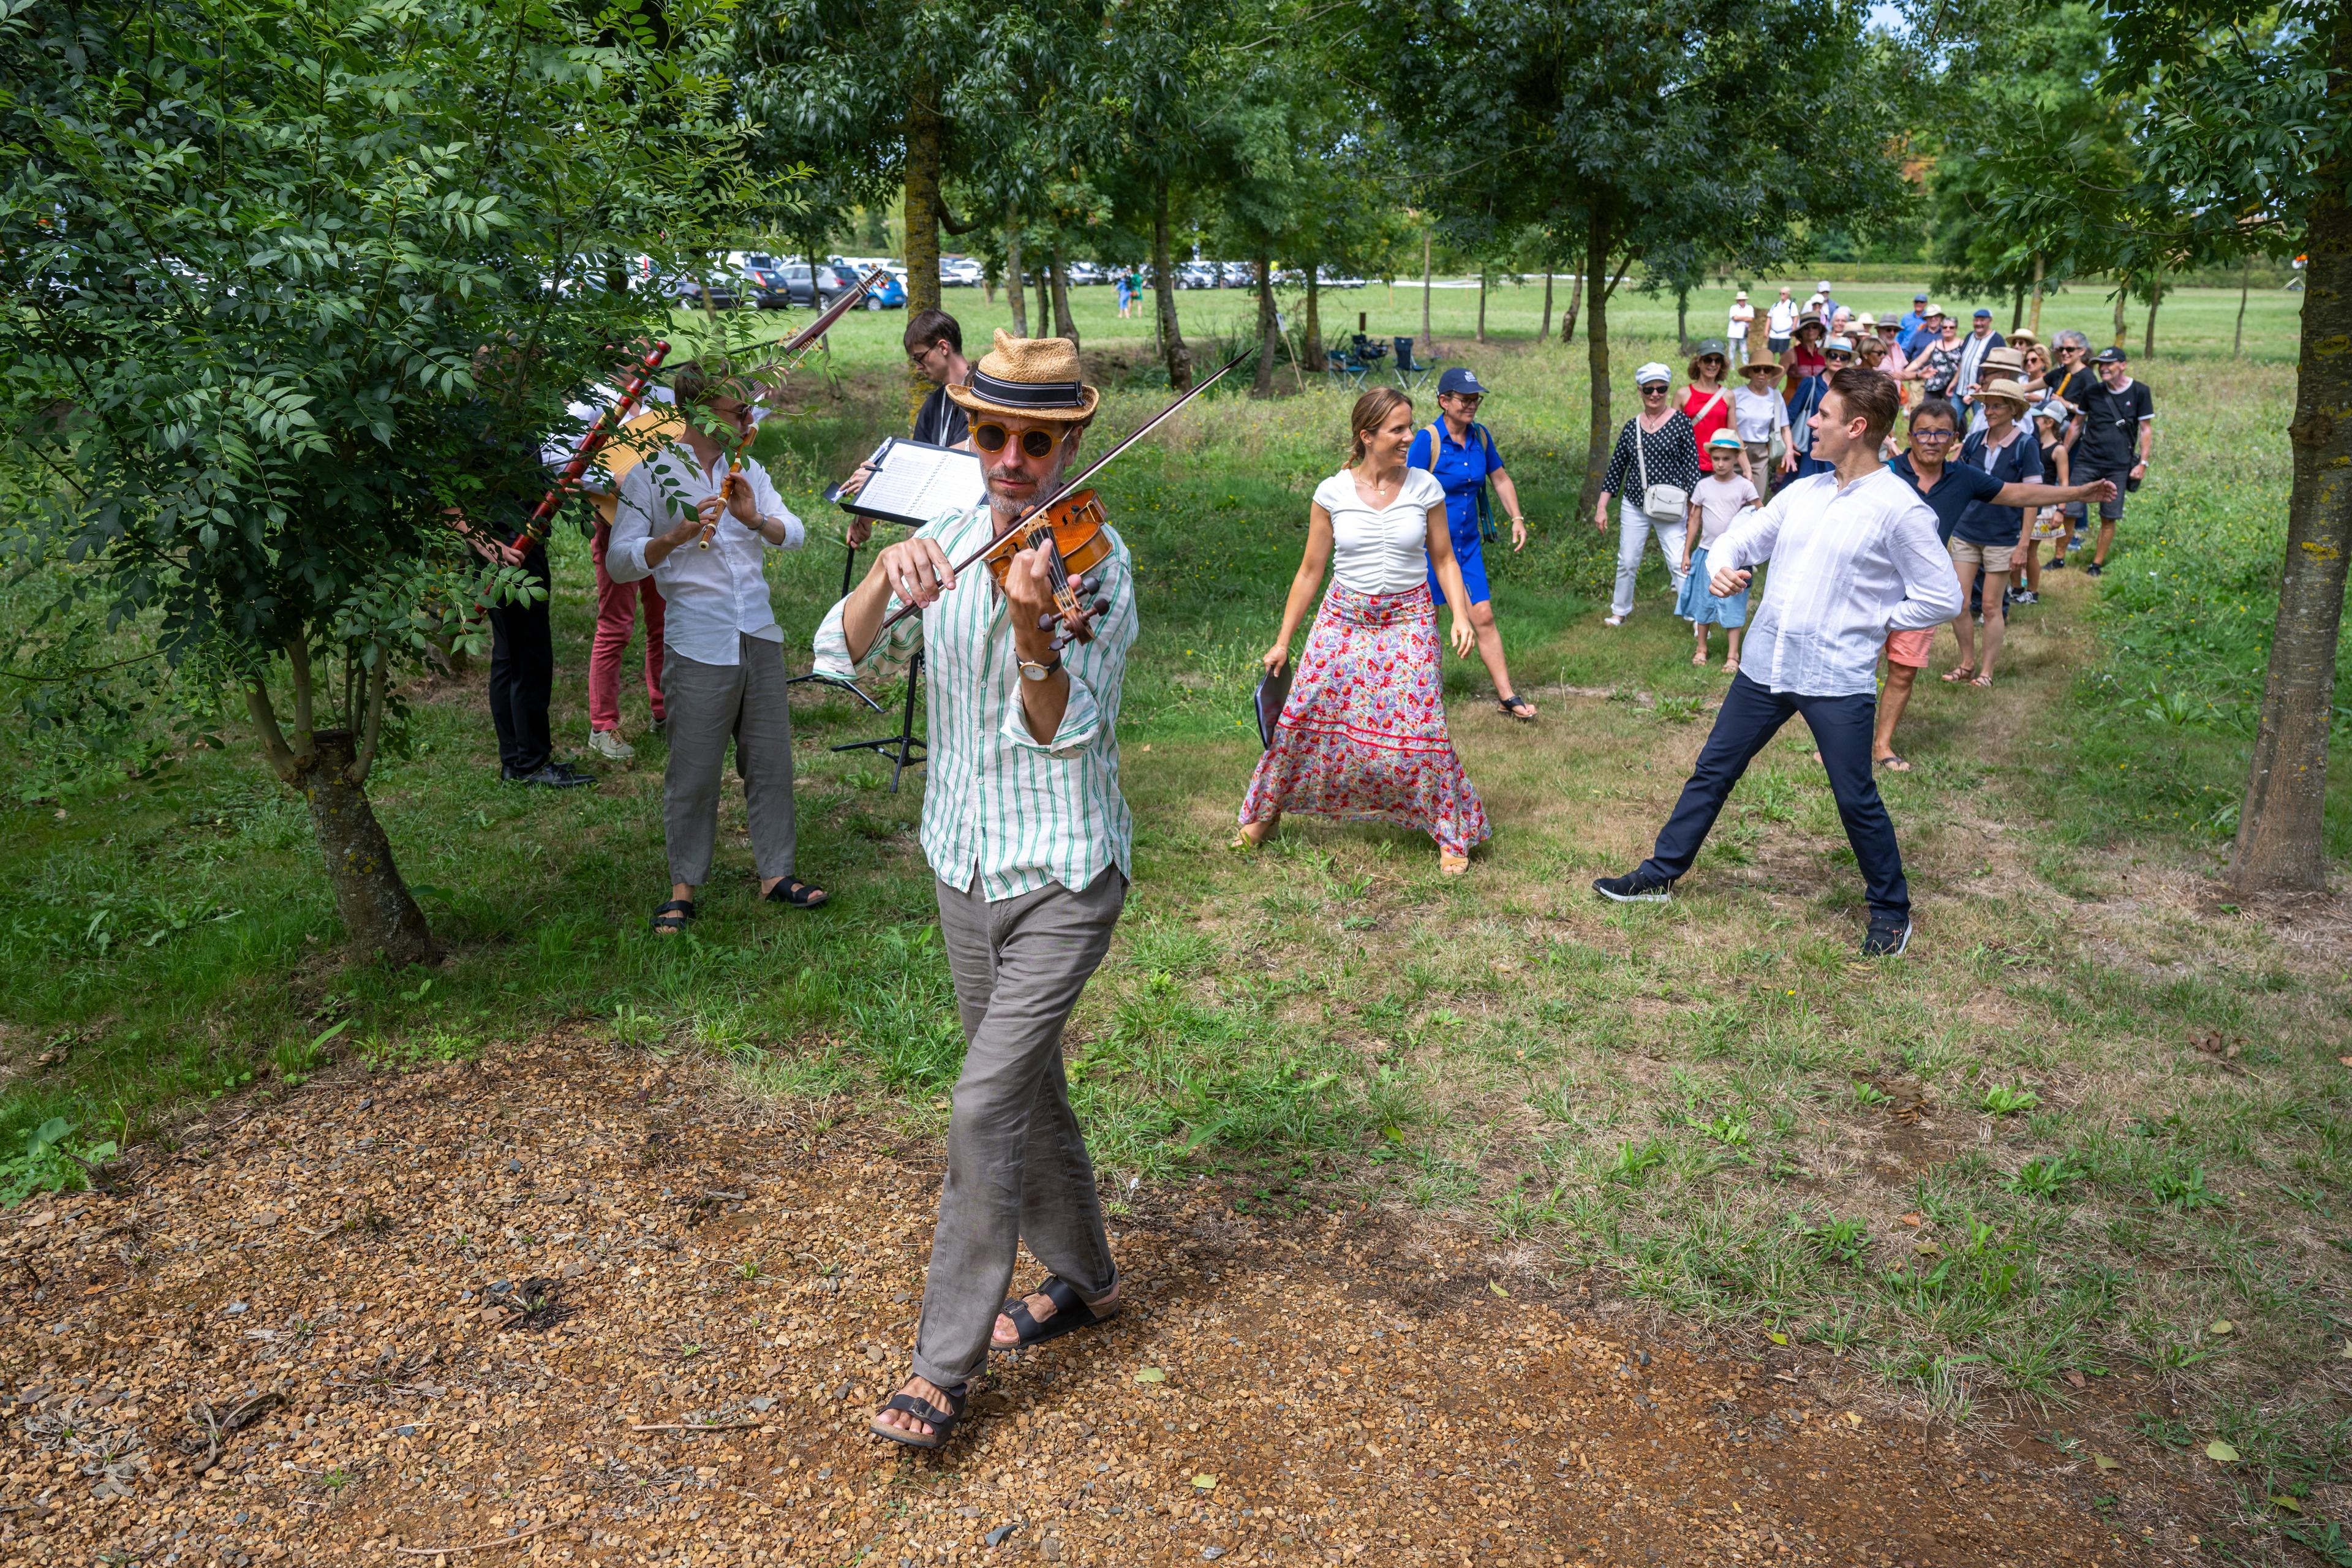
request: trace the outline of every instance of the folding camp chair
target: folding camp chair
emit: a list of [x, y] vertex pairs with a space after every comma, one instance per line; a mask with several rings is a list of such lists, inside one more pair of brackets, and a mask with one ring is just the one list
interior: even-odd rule
[[1396, 356], [1393, 368], [1401, 388], [1408, 393], [1413, 392], [1425, 383], [1436, 367], [1416, 361], [1413, 357], [1414, 338], [1400, 336], [1393, 339]]

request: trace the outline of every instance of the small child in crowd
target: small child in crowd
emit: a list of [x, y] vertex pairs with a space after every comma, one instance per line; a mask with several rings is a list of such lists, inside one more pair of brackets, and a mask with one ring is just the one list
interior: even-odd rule
[[[2017, 603], [2037, 604], [2042, 567], [2040, 553], [2043, 542], [2050, 542], [2053, 565], [2062, 565], [2073, 527], [2062, 506], [2038, 508], [2027, 540], [2022, 587], [2017, 592]], [[2063, 487], [2068, 484], [2069, 456], [2064, 438], [2073, 413], [2063, 400], [2051, 396], [2032, 410], [2032, 424], [2043, 467], [2043, 483]]]
[[1728, 647], [1725, 674], [1737, 674], [1747, 612], [1747, 591], [1721, 599], [1711, 594], [1706, 559], [1707, 546], [1723, 534], [1742, 510], [1761, 504], [1755, 486], [1736, 469], [1742, 440], [1733, 429], [1716, 431], [1707, 447], [1714, 467], [1691, 491], [1685, 546], [1685, 578], [1675, 612], [1693, 623], [1696, 643], [1692, 663], [1703, 666], [1709, 661], [1709, 625], [1722, 625], [1727, 630]]

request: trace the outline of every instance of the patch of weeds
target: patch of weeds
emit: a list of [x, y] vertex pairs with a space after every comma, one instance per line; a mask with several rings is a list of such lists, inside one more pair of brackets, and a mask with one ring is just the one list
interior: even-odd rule
[[1868, 1226], [1866, 1221], [1853, 1217], [1832, 1217], [1822, 1225], [1803, 1226], [1801, 1233], [1824, 1260], [1852, 1267], [1861, 1262], [1868, 1244]]
[[2184, 1212], [2221, 1205], [2222, 1198], [2206, 1189], [2206, 1173], [2203, 1165], [2196, 1165], [2184, 1171], [2177, 1168], [2158, 1173], [2149, 1184], [2150, 1194], [2160, 1205]]
[[2019, 1114], [2032, 1110], [2040, 1103], [2038, 1094], [2032, 1089], [2015, 1086], [1996, 1084], [1986, 1089], [1980, 1102], [1981, 1107], [1987, 1113], [1997, 1117]]
[[114, 1156], [118, 1149], [112, 1141], [87, 1146], [72, 1140], [78, 1126], [62, 1118], [50, 1118], [27, 1134], [23, 1152], [0, 1160], [0, 1208], [14, 1207], [36, 1191], [57, 1193], [87, 1189], [93, 1169]]
[[2007, 1184], [2011, 1191], [2043, 1199], [2055, 1198], [2085, 1173], [2063, 1155], [2053, 1156], [2037, 1156], [2027, 1161]]
[[1892, 1096], [1866, 1080], [1853, 1080], [1850, 1086], [1851, 1098], [1854, 1105], [1860, 1108], [1873, 1108], [1889, 1103]]
[[1621, 1142], [1615, 1152], [1601, 1168], [1601, 1174], [1604, 1181], [1634, 1186], [1643, 1184], [1650, 1171], [1668, 1162], [1670, 1152], [1662, 1141], [1654, 1137], [1637, 1142], [1629, 1141]]
[[1685, 724], [1696, 720], [1704, 711], [1704, 700], [1697, 696], [1681, 696], [1661, 695], [1654, 699], [1654, 711], [1657, 717], [1669, 722]]

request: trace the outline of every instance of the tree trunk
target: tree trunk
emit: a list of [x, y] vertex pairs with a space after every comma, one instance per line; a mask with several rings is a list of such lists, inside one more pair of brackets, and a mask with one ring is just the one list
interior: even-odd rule
[[[906, 177], [903, 213], [908, 315], [940, 307], [939, 213], [944, 127], [937, 104], [937, 84], [925, 76], [912, 85], [905, 123]], [[927, 378], [909, 365], [907, 388], [909, 419], [933, 390]]]
[[1548, 258], [1545, 264], [1547, 268], [1541, 324], [1538, 334], [1538, 343], [1549, 340], [1552, 316], [1553, 298], [1553, 262]]
[[[2352, 335], [2352, 208], [2346, 204], [2352, 163], [2340, 155], [2322, 166], [2315, 184], [2318, 195], [2306, 234], [2305, 290], [2301, 311], [2297, 403], [2292, 425], [2293, 475], [2284, 570], [2261, 716], [2229, 879], [2238, 891], [2326, 889], [2324, 809], [2340, 626], [2352, 553], [2352, 488], [2345, 479], [2352, 456], [2352, 359], [2341, 347]], [[2330, 76], [2336, 84], [2352, 78], [2352, 12], [2335, 22]]]
[[2034, 271], [2030, 327], [2038, 342], [2041, 335], [2041, 320], [2044, 296], [2045, 258], [2037, 252], [2034, 258]]
[[1164, 178], [1156, 183], [1152, 241], [1156, 325], [1171, 387], [1179, 393], [1191, 389], [1193, 380], [1191, 356], [1181, 336], [1175, 307], [1168, 188]]
[[357, 753], [352, 732], [341, 729], [315, 731], [311, 754], [293, 759], [294, 785], [308, 803], [340, 916], [353, 951], [400, 964], [436, 962], [441, 955], [422, 912], [399, 873], [390, 846], [362, 785], [350, 782]]
[[2114, 300], [2114, 345], [2120, 349], [2127, 347], [2127, 328], [2126, 317], [2126, 308], [2127, 287], [2125, 279], [2118, 276]]
[[1307, 273], [1304, 332], [1305, 336], [1305, 371], [1323, 374], [1328, 369], [1328, 359], [1320, 336], [1319, 311], [1319, 266], [1309, 266]]
[[2163, 289], [2161, 279], [2159, 275], [2150, 279], [2150, 294], [2145, 329], [2142, 358], [2152, 359], [2156, 356], [2156, 323]]
[[1564, 345], [1571, 342], [1577, 322], [1585, 286], [1585, 277], [1581, 272], [1572, 278], [1571, 297], [1562, 321], [1561, 341]]
[[2252, 254], [2243, 259], [2242, 269], [2242, 288], [2233, 336], [2232, 360], [2242, 357], [2243, 321], [2251, 283]]
[[1486, 317], [1489, 269], [1482, 261], [1479, 279], [1479, 292], [1476, 331], [1476, 341], [1483, 345], [1486, 342]]
[[1066, 339], [1076, 347], [1080, 346], [1079, 332], [1072, 314], [1069, 301], [1066, 268], [1057, 248], [1049, 253], [1049, 265], [1056, 335]]
[[1015, 337], [1029, 338], [1019, 218], [1016, 214], [1008, 228], [1006, 245], [1006, 286], [1013, 331]]
[[1609, 350], [1606, 320], [1611, 237], [1607, 217], [1598, 211], [1589, 219], [1585, 274], [1591, 280], [1588, 335], [1590, 415], [1587, 463], [1580, 498], [1579, 517], [1590, 516], [1596, 504], [1610, 458], [1614, 432], [1610, 404]]
[[1687, 331], [1687, 313], [1688, 288], [1685, 286], [1676, 289], [1678, 355], [1686, 355], [1692, 351]]
[[2024, 322], [2026, 285], [2021, 280], [2013, 286], [2012, 309], [2012, 318], [2009, 333], [2013, 336]]
[[1051, 253], [1049, 249], [1041, 259], [1037, 269], [1036, 300], [1037, 331], [1040, 337], [1049, 334], [1053, 319], [1051, 305]]
[[1423, 302], [1422, 330], [1422, 344], [1427, 348], [1433, 344], [1433, 335], [1431, 323], [1432, 274], [1432, 238], [1430, 233], [1424, 230], [1424, 244]]
[[1263, 398], [1272, 395], [1279, 330], [1272, 287], [1270, 259], [1262, 255], [1255, 260], [1259, 353], [1253, 390], [1253, 396]]
[[908, 308], [910, 313], [940, 307], [939, 209], [943, 152], [944, 123], [937, 107], [937, 85], [926, 77], [913, 83], [905, 121], [906, 174], [904, 208]]

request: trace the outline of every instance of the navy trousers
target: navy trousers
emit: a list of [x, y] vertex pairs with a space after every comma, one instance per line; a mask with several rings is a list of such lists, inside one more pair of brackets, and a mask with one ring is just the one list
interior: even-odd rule
[[1909, 900], [1894, 827], [1875, 785], [1872, 752], [1875, 695], [1819, 696], [1774, 692], [1741, 671], [1734, 677], [1710, 735], [1643, 870], [1669, 879], [1687, 873], [1732, 789], [1753, 759], [1793, 714], [1802, 714], [1820, 749], [1839, 812], [1865, 882], [1867, 901], [1874, 911], [1907, 918]]
[[523, 568], [539, 581], [543, 595], [534, 604], [502, 603], [488, 609], [493, 643], [488, 675], [490, 708], [503, 769], [509, 775], [529, 774], [547, 765], [552, 757], [550, 710], [554, 668], [549, 595], [550, 571], [543, 546], [526, 557]]

